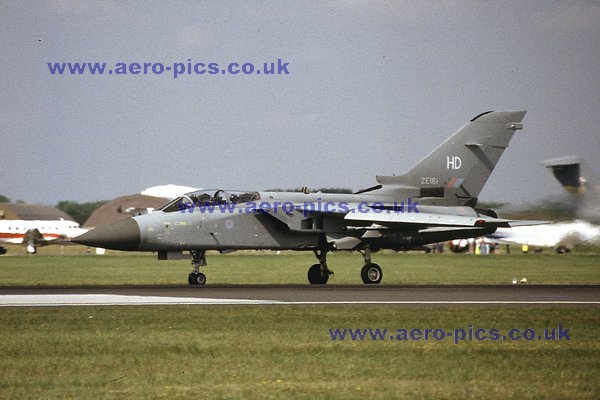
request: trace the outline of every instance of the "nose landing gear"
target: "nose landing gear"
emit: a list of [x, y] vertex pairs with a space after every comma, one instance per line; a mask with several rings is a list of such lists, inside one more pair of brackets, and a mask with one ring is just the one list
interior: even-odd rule
[[206, 276], [199, 271], [200, 266], [207, 266], [205, 254], [205, 250], [191, 250], [193, 270], [188, 277], [188, 283], [191, 285], [206, 285]]

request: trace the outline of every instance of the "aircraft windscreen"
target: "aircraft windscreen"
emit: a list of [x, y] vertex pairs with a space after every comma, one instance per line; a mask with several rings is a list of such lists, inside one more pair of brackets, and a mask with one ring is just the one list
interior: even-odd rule
[[166, 204], [158, 209], [160, 211], [167, 212], [182, 211], [199, 204], [204, 205], [208, 205], [232, 203], [244, 203], [261, 200], [258, 192], [235, 191], [218, 189], [220, 190], [204, 190], [188, 193]]
[[192, 203], [192, 202], [189, 197], [185, 196], [181, 196], [173, 200], [158, 208], [157, 211], [169, 212], [180, 211], [187, 208], [187, 205]]

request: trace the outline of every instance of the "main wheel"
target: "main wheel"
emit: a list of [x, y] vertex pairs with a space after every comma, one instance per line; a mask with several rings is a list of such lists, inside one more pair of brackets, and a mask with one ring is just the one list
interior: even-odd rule
[[203, 273], [197, 272], [193, 272], [189, 274], [188, 279], [188, 283], [191, 285], [204, 285], [206, 282], [206, 277]]
[[196, 277], [196, 284], [201, 285], [205, 285], [206, 281], [206, 277], [205, 274], [201, 273], [198, 273]]
[[382, 271], [379, 265], [373, 263], [369, 263], [364, 266], [361, 271], [361, 276], [363, 283], [368, 284], [378, 284], [381, 282], [383, 275]]
[[323, 274], [321, 270], [321, 265], [319, 264], [314, 264], [309, 268], [308, 273], [308, 279], [309, 283], [314, 284], [326, 284], [328, 280], [329, 276], [329, 274], [327, 273]]

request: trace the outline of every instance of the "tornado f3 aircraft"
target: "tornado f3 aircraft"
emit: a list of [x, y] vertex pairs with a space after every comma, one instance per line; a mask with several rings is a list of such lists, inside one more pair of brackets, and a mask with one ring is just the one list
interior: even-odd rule
[[318, 261], [308, 269], [308, 281], [312, 284], [325, 284], [333, 273], [327, 265], [327, 253], [338, 250], [355, 250], [360, 252], [365, 260], [360, 276], [365, 284], [379, 284], [383, 276], [380, 266], [372, 262], [371, 254], [381, 249], [404, 250], [418, 248], [431, 243], [482, 236], [495, 232], [497, 228], [534, 223], [529, 221], [512, 221], [498, 218], [494, 211], [476, 209], [478, 196], [516, 131], [522, 129], [522, 120], [526, 111], [489, 112], [478, 115], [435, 149], [406, 174], [397, 176], [376, 176], [377, 185], [349, 194], [250, 191], [204, 190], [189, 193], [166, 204], [150, 214], [138, 216], [92, 230], [74, 239], [75, 243], [117, 250], [158, 252], [158, 259], [171, 259], [187, 250], [191, 254], [193, 269], [188, 278], [189, 285], [204, 285], [207, 277], [199, 271], [206, 263], [206, 250], [215, 250], [224, 252], [242, 249], [301, 250], [313, 251]]

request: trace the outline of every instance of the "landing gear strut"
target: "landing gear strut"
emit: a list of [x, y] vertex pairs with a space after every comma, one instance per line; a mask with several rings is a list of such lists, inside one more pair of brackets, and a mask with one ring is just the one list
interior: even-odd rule
[[361, 276], [363, 283], [368, 284], [378, 284], [382, 281], [383, 274], [380, 266], [376, 264], [371, 262], [371, 250], [368, 246], [364, 251], [360, 251], [363, 256], [365, 263], [361, 271]]
[[327, 267], [326, 255], [327, 251], [322, 249], [318, 250], [312, 250], [319, 261], [319, 263], [311, 266], [308, 271], [308, 280], [310, 284], [325, 284], [329, 281], [329, 276], [335, 273]]
[[192, 259], [193, 271], [189, 274], [188, 281], [189, 285], [204, 285], [206, 282], [206, 278], [205, 274], [204, 274], [199, 271], [199, 266], [207, 266], [205, 254], [205, 250], [193, 250], [189, 252], [192, 254]]

